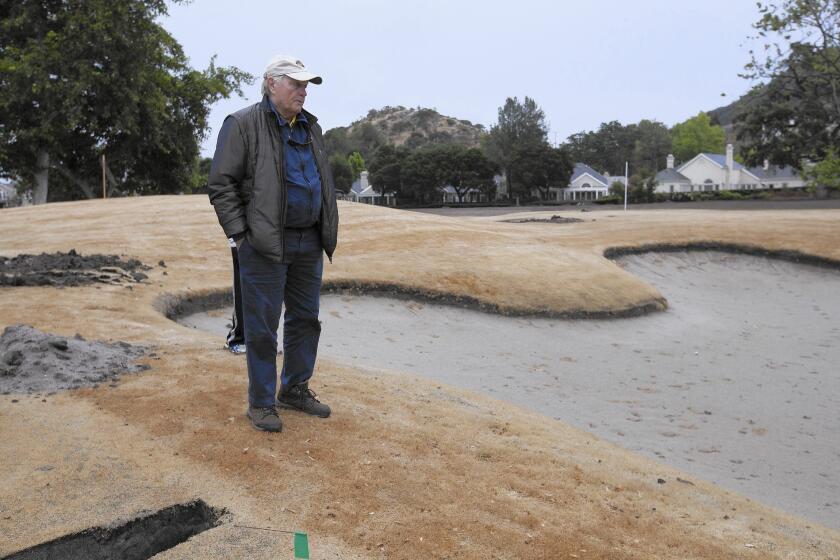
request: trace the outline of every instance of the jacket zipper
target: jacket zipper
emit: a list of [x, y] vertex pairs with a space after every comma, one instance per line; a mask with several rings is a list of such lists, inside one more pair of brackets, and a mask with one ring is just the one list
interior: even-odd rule
[[[282, 136], [279, 123], [272, 111], [270, 118], [272, 122], [272, 129], [275, 133], [274, 135], [270, 134], [273, 152], [279, 159], [280, 204], [280, 217], [279, 226], [280, 249], [281, 263], [285, 258], [285, 229], [287, 205], [286, 188], [285, 163], [285, 156], [282, 149]], [[280, 145], [277, 144], [277, 136], [281, 140]]]
[[[327, 230], [331, 235], [332, 229], [331, 219], [329, 205], [326, 199], [326, 190], [324, 187], [326, 181], [323, 180], [324, 176], [320, 162], [321, 149], [320, 144], [313, 140], [313, 154], [315, 157], [315, 162], [322, 185], [321, 193], [322, 203], [322, 212]], [[332, 253], [326, 253], [331, 264], [332, 262]], [[333, 240], [330, 239], [331, 245]]]

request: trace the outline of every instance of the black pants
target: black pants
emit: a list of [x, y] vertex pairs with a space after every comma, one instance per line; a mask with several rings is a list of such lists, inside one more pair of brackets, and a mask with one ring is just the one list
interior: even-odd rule
[[231, 322], [231, 328], [226, 338], [226, 345], [231, 346], [245, 343], [244, 326], [244, 322], [242, 312], [242, 294], [240, 280], [238, 251], [236, 245], [233, 239], [229, 239], [229, 244], [231, 249], [233, 268], [233, 300], [234, 304]]

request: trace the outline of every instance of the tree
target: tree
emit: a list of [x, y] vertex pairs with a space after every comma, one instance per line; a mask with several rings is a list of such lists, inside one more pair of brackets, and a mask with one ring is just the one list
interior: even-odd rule
[[[642, 119], [636, 127], [636, 133], [629, 164], [634, 170], [643, 171], [650, 174], [654, 174], [665, 166], [667, 156], [672, 153], [672, 140], [670, 132], [663, 123], [653, 120]], [[624, 169], [620, 167], [616, 170], [609, 169], [614, 173], [622, 173]]]
[[360, 176], [360, 173], [365, 170], [365, 163], [364, 159], [360, 153], [356, 151], [350, 154], [347, 158], [347, 162], [351, 168], [352, 176], [353, 180], [357, 180]]
[[379, 194], [394, 193], [398, 198], [407, 196], [403, 183], [403, 167], [409, 155], [409, 151], [405, 148], [386, 145], [379, 148], [374, 154], [370, 162], [369, 167], [371, 185]]
[[[628, 201], [633, 203], [654, 202], [655, 198], [656, 181], [654, 176], [646, 173], [637, 173], [630, 177], [628, 193]], [[622, 196], [623, 199], [623, 191]]]
[[840, 145], [840, 0], [778, 0], [759, 5], [761, 17], [753, 26], [765, 44], [759, 54], [752, 52], [743, 77], [764, 82], [751, 90], [735, 119], [739, 140], [743, 140], [747, 162], [755, 164], [767, 158], [777, 163], [801, 167], [803, 158], [815, 161], [825, 158], [830, 148]]
[[517, 146], [510, 164], [512, 175], [515, 179], [514, 183], [511, 185], [515, 192], [527, 197], [534, 190], [538, 190], [543, 200], [549, 200], [550, 187], [564, 187], [568, 185], [573, 169], [573, 164], [564, 149], [553, 148], [544, 142], [533, 142]]
[[439, 186], [451, 186], [455, 191], [459, 203], [463, 202], [464, 197], [470, 190], [475, 189], [488, 194], [495, 190], [494, 175], [498, 167], [486, 157], [480, 150], [456, 144], [437, 147], [432, 151], [437, 161], [438, 179]]
[[820, 187], [824, 187], [835, 190], [840, 190], [840, 152], [837, 148], [833, 147], [828, 149], [826, 156], [823, 160], [817, 163], [803, 173], [809, 181], [809, 186], [813, 188]]
[[498, 111], [498, 120], [483, 141], [485, 152], [489, 158], [500, 166], [509, 184], [513, 183], [510, 166], [518, 145], [523, 144], [535, 144], [546, 141], [547, 135], [547, 126], [544, 113], [534, 100], [526, 96], [521, 104], [516, 97], [506, 99], [505, 103]]
[[438, 198], [439, 190], [443, 183], [438, 165], [439, 159], [436, 147], [427, 147], [412, 152], [404, 161], [401, 171], [402, 192], [419, 203], [428, 203]]
[[674, 126], [672, 130], [673, 148], [673, 153], [678, 161], [685, 162], [702, 152], [723, 153], [725, 149], [725, 134], [721, 126], [711, 124], [711, 118], [705, 113], [701, 111], [698, 115]]
[[627, 162], [633, 170], [644, 169], [650, 171], [655, 171], [662, 167], [672, 147], [671, 135], [667, 127], [658, 121], [643, 120], [636, 124], [623, 125], [616, 121], [601, 124], [597, 131], [581, 132], [568, 137], [566, 146], [573, 161], [583, 162], [600, 171], [607, 171], [613, 174], [623, 173]]
[[606, 123], [602, 123], [596, 132], [583, 132], [570, 136], [568, 140], [568, 148], [573, 159], [587, 164], [599, 171], [607, 171], [613, 173], [617, 173], [619, 169], [623, 170], [626, 162], [630, 160], [635, 145], [636, 135], [636, 125], [623, 126], [617, 120]]
[[625, 185], [620, 181], [613, 181], [609, 188], [609, 195], [619, 197], [623, 200], [625, 193]]
[[[95, 196], [99, 175], [99, 155], [107, 155], [109, 188], [142, 194], [188, 190], [193, 177], [199, 142], [207, 132], [209, 105], [235, 91], [241, 95], [241, 84], [253, 78], [237, 68], [217, 68], [212, 60], [204, 72], [191, 69], [179, 44], [157, 22], [167, 11], [165, 0], [127, 0], [119, 2], [100, 0], [23, 0], [0, 5], [0, 174], [34, 186], [34, 202]], [[58, 171], [54, 187], [50, 190], [51, 170]]]
[[212, 158], [197, 158], [193, 167], [193, 173], [191, 182], [187, 192], [206, 192], [205, 188], [208, 182], [209, 174], [212, 162]]
[[329, 157], [329, 163], [333, 178], [334, 183], [336, 188], [345, 193], [350, 191], [354, 179], [351, 167], [347, 159], [340, 154], [334, 154]]

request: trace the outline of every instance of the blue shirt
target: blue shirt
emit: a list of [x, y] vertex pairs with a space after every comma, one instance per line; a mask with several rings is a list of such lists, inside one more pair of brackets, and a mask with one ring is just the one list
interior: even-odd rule
[[280, 132], [283, 143], [287, 189], [287, 206], [285, 227], [296, 228], [303, 228], [315, 225], [319, 221], [321, 206], [321, 181], [316, 165], [311, 141], [312, 137], [306, 117], [302, 112], [297, 115], [292, 125], [281, 116], [272, 103], [270, 103], [280, 125]]

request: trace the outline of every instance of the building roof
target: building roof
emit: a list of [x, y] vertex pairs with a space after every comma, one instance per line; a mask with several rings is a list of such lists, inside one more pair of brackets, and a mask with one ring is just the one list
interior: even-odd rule
[[[723, 169], [726, 165], [726, 158], [725, 154], [701, 153], [701, 155], [705, 156], [710, 159], [717, 164]], [[733, 160], [733, 170], [739, 170], [743, 168], [741, 164]]]
[[600, 173], [599, 173], [584, 163], [579, 162], [575, 164], [573, 173], [570, 179], [570, 183], [573, 182], [584, 174], [588, 174], [596, 180], [603, 184], [605, 186], [609, 186], [609, 180]]
[[691, 183], [691, 180], [672, 168], [668, 168], [658, 172], [655, 177], [655, 181], [662, 183], [670, 182], [671, 183]]
[[778, 179], [799, 179], [800, 177], [799, 173], [792, 167], [787, 165], [781, 166], [772, 165], [765, 169], [762, 167], [757, 167], [749, 168], [750, 173], [763, 180]]

